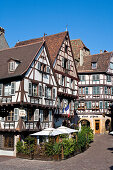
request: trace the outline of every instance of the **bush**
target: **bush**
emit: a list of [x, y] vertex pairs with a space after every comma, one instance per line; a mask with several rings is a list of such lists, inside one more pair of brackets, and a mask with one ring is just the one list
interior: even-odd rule
[[66, 157], [75, 152], [75, 139], [69, 138], [71, 139], [63, 139], [62, 143], [63, 147], [64, 157]]
[[22, 149], [23, 145], [23, 142], [22, 141], [18, 141], [16, 147], [17, 153], [22, 153], [23, 147]]

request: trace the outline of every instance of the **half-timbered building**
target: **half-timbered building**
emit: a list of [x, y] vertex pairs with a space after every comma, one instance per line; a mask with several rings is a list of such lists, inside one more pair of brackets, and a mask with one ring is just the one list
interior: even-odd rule
[[58, 90], [57, 93], [57, 109], [55, 110], [54, 121], [56, 127], [61, 125], [63, 121], [64, 124], [66, 119], [71, 121], [71, 123], [74, 121], [75, 117], [74, 118], [75, 114], [74, 103], [77, 97], [78, 87], [78, 77], [76, 69], [76, 66], [72, 50], [68, 31], [64, 32], [48, 36], [43, 36], [45, 37], [19, 42], [15, 45], [17, 46], [21, 46], [27, 44], [32, 44], [32, 43], [41, 41], [43, 38], [46, 41], [48, 49], [52, 63], [53, 69], [57, 79]]
[[82, 65], [79, 64], [78, 68], [77, 68], [79, 76], [80, 81], [79, 82], [79, 97], [78, 101], [79, 103], [77, 109], [77, 114], [78, 120], [80, 124], [90, 126], [94, 131], [94, 133], [104, 133], [109, 130], [110, 126], [110, 120], [108, 112], [109, 104], [113, 102], [113, 54], [112, 52], [108, 52], [104, 52], [99, 54], [93, 55], [83, 56], [83, 61]]
[[53, 115], [54, 111], [57, 107], [56, 99], [57, 95], [57, 85], [56, 80], [52, 66], [52, 63], [48, 51], [47, 46], [45, 41], [42, 41], [34, 43], [8, 49], [0, 51], [0, 60], [1, 58], [0, 67], [0, 154], [4, 154], [13, 155], [15, 154], [15, 150], [16, 142], [19, 138], [23, 138], [33, 132], [49, 127], [53, 127]]

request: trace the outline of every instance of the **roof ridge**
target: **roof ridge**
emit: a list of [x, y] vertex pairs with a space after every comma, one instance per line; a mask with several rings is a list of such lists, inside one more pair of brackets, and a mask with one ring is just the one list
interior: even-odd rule
[[107, 54], [105, 53], [109, 54], [107, 53], [112, 53], [113, 51], [109, 52], [105, 52], [96, 54], [84, 56], [85, 57], [93, 56], [98, 55]]
[[[16, 45], [18, 45], [18, 44], [23, 42], [35, 40], [43, 38], [43, 35], [42, 37], [30, 39], [23, 41], [17, 42]], [[68, 32], [69, 31], [66, 31], [58, 33], [45, 36], [46, 37], [54, 36], [60, 34]]]
[[18, 46], [16, 46], [9, 48], [1, 49], [0, 52], [2, 51], [15, 49], [16, 48], [20, 48], [24, 46], [27, 46], [37, 44], [41, 43], [41, 42], [44, 43], [46, 41], [39, 41], [39, 42], [35, 42], [30, 44], [26, 44]]

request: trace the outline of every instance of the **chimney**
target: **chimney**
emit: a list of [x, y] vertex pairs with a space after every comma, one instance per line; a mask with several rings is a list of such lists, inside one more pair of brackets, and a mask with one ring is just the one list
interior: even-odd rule
[[80, 66], [84, 65], [83, 64], [83, 52], [80, 48]]
[[0, 50], [7, 48], [9, 48], [9, 47], [4, 35], [5, 33], [5, 32], [4, 28], [0, 27]]
[[100, 49], [100, 54], [103, 53], [102, 49], [101, 51]]

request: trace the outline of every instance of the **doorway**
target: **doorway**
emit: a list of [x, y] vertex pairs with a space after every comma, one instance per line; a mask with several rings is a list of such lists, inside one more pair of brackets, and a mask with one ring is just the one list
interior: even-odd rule
[[99, 134], [100, 132], [100, 120], [95, 120], [95, 134]]

